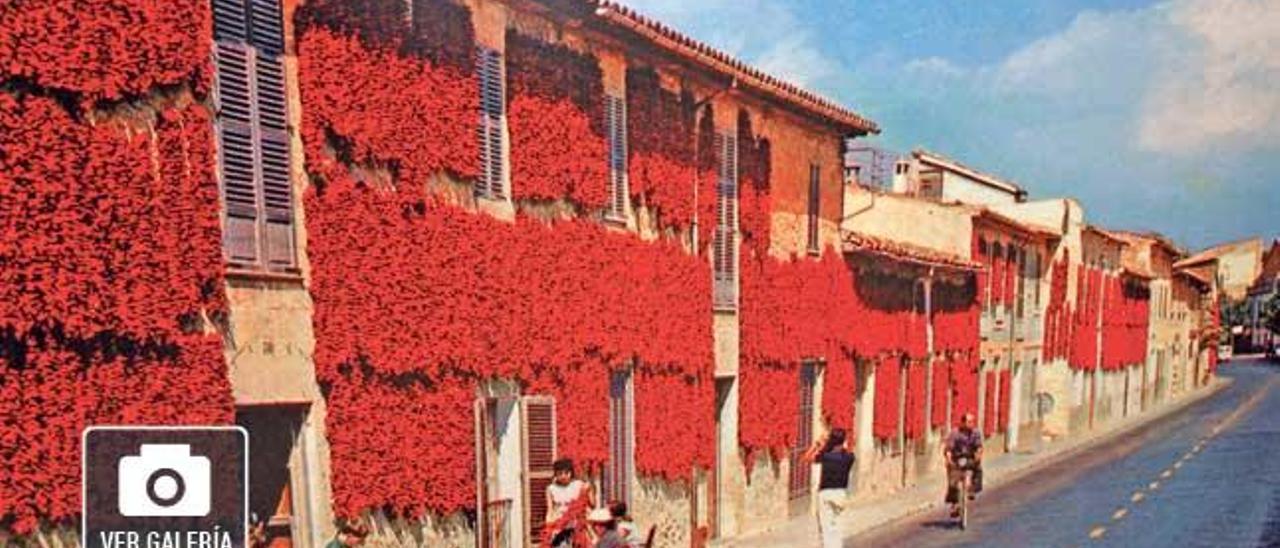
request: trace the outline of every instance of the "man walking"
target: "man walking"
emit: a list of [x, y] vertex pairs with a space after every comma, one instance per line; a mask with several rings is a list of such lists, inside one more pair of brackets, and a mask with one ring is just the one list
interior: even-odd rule
[[818, 521], [824, 548], [839, 548], [842, 544], [842, 537], [838, 525], [838, 519], [846, 499], [850, 472], [855, 460], [854, 453], [848, 449], [845, 429], [836, 428], [832, 430], [824, 440], [817, 441], [804, 455], [804, 462], [820, 464], [820, 480], [818, 494]]

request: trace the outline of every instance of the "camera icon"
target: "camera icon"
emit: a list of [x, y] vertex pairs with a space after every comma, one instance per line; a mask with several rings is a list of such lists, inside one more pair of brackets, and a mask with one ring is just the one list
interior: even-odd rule
[[140, 448], [140, 454], [123, 456], [118, 460], [118, 503], [120, 515], [128, 517], [206, 516], [210, 513], [211, 495], [210, 483], [211, 465], [208, 457], [190, 454], [190, 444], [144, 444]]

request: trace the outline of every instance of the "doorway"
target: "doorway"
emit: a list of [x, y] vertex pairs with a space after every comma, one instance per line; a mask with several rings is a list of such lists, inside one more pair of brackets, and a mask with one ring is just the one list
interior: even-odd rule
[[263, 522], [267, 548], [289, 548], [308, 545], [306, 528], [300, 514], [305, 514], [308, 488], [301, 443], [308, 406], [304, 405], [266, 405], [238, 407], [236, 411], [236, 424], [248, 431], [249, 445], [249, 510], [251, 518]]
[[812, 466], [802, 458], [804, 453], [814, 441], [815, 405], [815, 391], [817, 379], [817, 366], [812, 362], [806, 362], [801, 365], [799, 383], [799, 403], [796, 438], [790, 453], [789, 495], [788, 499], [790, 515], [799, 515], [809, 512], [811, 505], [812, 481]]
[[478, 398], [475, 403], [477, 496], [478, 510], [477, 544], [482, 548], [511, 548], [536, 545], [541, 537], [547, 507], [545, 494], [553, 476], [553, 464], [556, 458], [556, 424], [554, 399], [550, 397], [503, 395]]

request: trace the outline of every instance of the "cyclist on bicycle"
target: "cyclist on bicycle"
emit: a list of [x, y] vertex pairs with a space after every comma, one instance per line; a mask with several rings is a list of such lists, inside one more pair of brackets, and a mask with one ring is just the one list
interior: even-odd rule
[[964, 478], [963, 474], [967, 470], [972, 472], [970, 497], [982, 490], [982, 472], [981, 463], [983, 451], [983, 437], [981, 431], [976, 429], [976, 416], [972, 413], [966, 413], [962, 418], [960, 427], [949, 435], [943, 447], [944, 455], [947, 466], [948, 485], [945, 500], [950, 506], [952, 516], [956, 517], [959, 511], [957, 505], [959, 501], [958, 488]]

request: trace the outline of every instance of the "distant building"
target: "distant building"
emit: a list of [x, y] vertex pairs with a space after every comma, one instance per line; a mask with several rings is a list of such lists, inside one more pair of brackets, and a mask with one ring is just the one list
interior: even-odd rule
[[977, 205], [997, 205], [1018, 203], [1026, 200], [1027, 192], [1019, 185], [969, 167], [939, 154], [918, 148], [908, 156], [901, 159], [895, 165], [892, 188], [895, 193], [948, 202], [958, 202]]
[[1261, 238], [1251, 238], [1217, 245], [1204, 250], [1178, 262], [1174, 267], [1183, 268], [1203, 265], [1211, 260], [1217, 259], [1215, 273], [1214, 273], [1223, 295], [1233, 301], [1239, 301], [1245, 298], [1251, 285], [1257, 277], [1261, 269], [1263, 249], [1263, 244]]
[[1158, 233], [1114, 232], [1112, 234], [1128, 242], [1122, 257], [1122, 264], [1125, 269], [1144, 273], [1150, 277], [1150, 293], [1148, 351], [1141, 378], [1141, 404], [1143, 408], [1153, 402], [1165, 400], [1170, 391], [1175, 372], [1185, 370], [1190, 334], [1195, 328], [1197, 319], [1188, 313], [1187, 306], [1179, 307], [1175, 298], [1176, 286], [1173, 264], [1185, 255], [1184, 251], [1171, 241]]
[[1248, 289], [1248, 324], [1246, 328], [1249, 346], [1253, 349], [1269, 349], [1280, 339], [1280, 335], [1265, 327], [1265, 306], [1268, 301], [1280, 294], [1280, 239], [1276, 239], [1264, 254], [1260, 272]]

